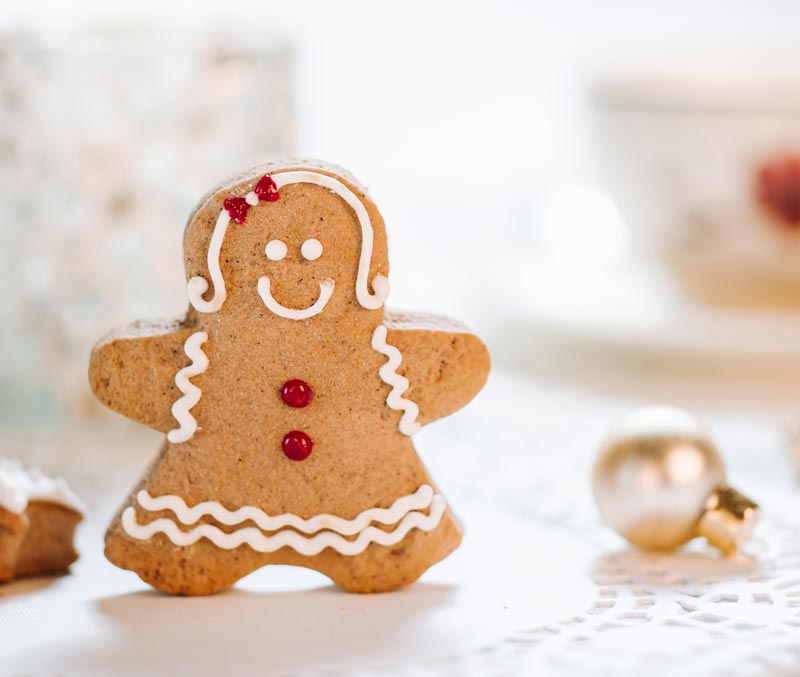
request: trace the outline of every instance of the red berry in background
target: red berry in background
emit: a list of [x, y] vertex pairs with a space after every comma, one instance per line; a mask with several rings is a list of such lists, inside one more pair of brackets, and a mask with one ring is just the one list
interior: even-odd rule
[[270, 202], [274, 202], [279, 200], [279, 193], [278, 188], [274, 180], [269, 175], [265, 175], [259, 180], [254, 189], [255, 194], [257, 195], [259, 199]]
[[307, 458], [313, 449], [314, 443], [308, 435], [300, 431], [291, 431], [284, 436], [282, 443], [282, 448], [284, 453], [290, 460], [297, 461], [301, 461]]
[[224, 208], [228, 213], [233, 221], [239, 224], [243, 224], [250, 206], [246, 201], [245, 198], [239, 197], [225, 199], [223, 204]]
[[304, 381], [297, 379], [293, 379], [284, 383], [280, 392], [282, 401], [287, 405], [294, 408], [302, 408], [308, 406], [313, 398], [313, 392], [310, 386]]
[[792, 229], [800, 229], [800, 156], [787, 156], [781, 159], [763, 166], [758, 170], [756, 182], [756, 196], [760, 205], [783, 225]]

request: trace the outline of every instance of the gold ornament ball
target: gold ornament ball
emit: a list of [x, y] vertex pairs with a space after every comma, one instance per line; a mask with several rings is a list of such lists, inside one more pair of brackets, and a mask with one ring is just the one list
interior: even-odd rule
[[725, 479], [725, 468], [719, 453], [701, 423], [689, 413], [673, 407], [650, 406], [636, 410], [627, 416], [614, 428], [602, 447], [593, 470], [593, 491], [598, 508], [605, 522], [630, 542], [645, 549], [666, 550], [676, 548], [698, 535], [698, 526], [710, 500]]

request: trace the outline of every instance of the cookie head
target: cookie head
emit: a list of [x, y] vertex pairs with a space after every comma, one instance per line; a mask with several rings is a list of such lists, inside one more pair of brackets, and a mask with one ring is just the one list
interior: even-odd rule
[[240, 182], [217, 192], [194, 214], [187, 227], [185, 242], [189, 300], [199, 312], [216, 312], [226, 307], [252, 307], [260, 313], [297, 322], [319, 316], [334, 317], [356, 309], [373, 310], [381, 308], [388, 293], [386, 239], [383, 222], [376, 208], [361, 190], [341, 177], [316, 170], [281, 171]]

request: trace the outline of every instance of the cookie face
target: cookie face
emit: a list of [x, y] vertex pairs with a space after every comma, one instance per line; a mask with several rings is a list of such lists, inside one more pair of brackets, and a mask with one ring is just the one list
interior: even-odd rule
[[[350, 311], [355, 302], [367, 309], [380, 308], [388, 294], [386, 238], [382, 220], [376, 209], [339, 179], [319, 172], [296, 170], [267, 176], [275, 185], [277, 199], [265, 203], [253, 189], [244, 197], [225, 197], [225, 192], [208, 201], [192, 219], [186, 231], [188, 294], [194, 308], [201, 312], [216, 312], [228, 305], [250, 306], [259, 299], [266, 309], [278, 317], [295, 320], [309, 319], [325, 312], [331, 318]], [[213, 284], [213, 296], [206, 293], [209, 278]], [[231, 207], [233, 200], [244, 200], [236, 210]], [[199, 253], [189, 246], [196, 241], [200, 242]]]
[[342, 171], [320, 163], [285, 163], [262, 166], [212, 191], [189, 219], [184, 240], [189, 310], [184, 320], [162, 325], [139, 323], [100, 342], [91, 357], [90, 380], [97, 396], [109, 406], [168, 434], [160, 454], [111, 525], [106, 540], [107, 557], [160, 589], [180, 594], [203, 594], [224, 589], [249, 572], [269, 563], [295, 564], [319, 570], [346, 589], [364, 592], [391, 589], [412, 581], [460, 543], [460, 527], [414, 451], [411, 436], [423, 425], [461, 407], [482, 388], [490, 363], [483, 343], [460, 326], [431, 316], [391, 314], [383, 306], [389, 290], [385, 227], [379, 213], [360, 185]]

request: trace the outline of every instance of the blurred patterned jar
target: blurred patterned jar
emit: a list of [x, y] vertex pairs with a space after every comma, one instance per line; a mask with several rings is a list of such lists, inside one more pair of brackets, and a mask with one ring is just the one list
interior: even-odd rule
[[64, 415], [87, 411], [90, 402], [85, 375], [88, 352], [95, 339], [113, 326], [138, 317], [179, 314], [185, 307], [181, 246], [183, 225], [192, 207], [205, 191], [226, 175], [270, 156], [286, 155], [292, 148], [291, 51], [281, 40], [260, 38], [254, 43], [205, 35], [181, 40], [169, 34], [84, 33], [57, 40], [28, 35], [0, 35], [0, 283], [6, 291], [0, 309], [0, 425], [57, 421]]

